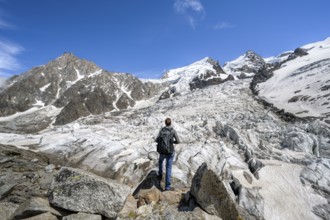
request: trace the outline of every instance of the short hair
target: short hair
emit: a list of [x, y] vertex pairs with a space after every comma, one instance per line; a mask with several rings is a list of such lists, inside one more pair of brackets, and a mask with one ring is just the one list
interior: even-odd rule
[[166, 118], [165, 120], [165, 124], [166, 126], [170, 126], [171, 124], [171, 119], [170, 118]]

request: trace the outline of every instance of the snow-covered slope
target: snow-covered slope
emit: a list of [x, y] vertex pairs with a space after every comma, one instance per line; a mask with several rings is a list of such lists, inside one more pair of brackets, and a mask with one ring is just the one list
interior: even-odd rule
[[207, 57], [201, 60], [180, 68], [170, 70], [163, 75], [162, 79], [172, 82], [173, 84], [171, 88], [175, 87], [175, 92], [180, 93], [187, 92], [195, 88], [199, 88], [195, 81], [202, 82], [200, 81], [209, 82], [217, 80], [222, 81], [227, 80], [228, 76], [222, 69], [217, 61], [216, 61], [211, 58]]
[[236, 79], [241, 79], [251, 77], [259, 71], [265, 64], [265, 62], [263, 58], [254, 52], [252, 51], [247, 51], [247, 52], [236, 59], [232, 61], [226, 63], [223, 68], [226, 73], [229, 74], [233, 75]]
[[292, 51], [288, 51], [286, 52], [279, 54], [281, 55], [269, 57], [268, 58], [264, 58], [264, 61], [267, 63], [273, 64], [276, 63], [280, 63], [288, 59], [288, 57], [294, 52]]
[[289, 59], [273, 72], [273, 76], [265, 82], [259, 84], [257, 88], [260, 97], [268, 102], [274, 104], [278, 109], [282, 109], [299, 117], [315, 117], [319, 118], [330, 125], [330, 38], [326, 39], [326, 40], [306, 45], [301, 48], [308, 53], [307, 55], [299, 56], [294, 59]]

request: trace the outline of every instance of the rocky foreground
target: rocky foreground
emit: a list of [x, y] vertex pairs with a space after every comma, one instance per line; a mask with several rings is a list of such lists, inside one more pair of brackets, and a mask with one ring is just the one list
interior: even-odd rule
[[[27, 150], [21, 149], [8, 145], [0, 145], [0, 169], [2, 174], [0, 178], [1, 183], [0, 192], [0, 211], [1, 219], [19, 219], [50, 220], [54, 219], [75, 220], [90, 219], [94, 220], [109, 219], [222, 219], [216, 216], [225, 213], [224, 219], [238, 219], [241, 215], [246, 219], [255, 219], [235, 204], [233, 194], [228, 193], [226, 187], [213, 192], [209, 190], [221, 183], [217, 175], [208, 169], [205, 163], [199, 169], [194, 178], [191, 189], [185, 188], [168, 191], [162, 191], [164, 183], [160, 182], [155, 171], [150, 172], [134, 191], [129, 187], [112, 180], [98, 176], [80, 169], [57, 166], [48, 163], [48, 158]], [[204, 211], [201, 207], [206, 208], [211, 215]], [[231, 210], [226, 210], [227, 206]], [[229, 189], [229, 185], [225, 186]]]

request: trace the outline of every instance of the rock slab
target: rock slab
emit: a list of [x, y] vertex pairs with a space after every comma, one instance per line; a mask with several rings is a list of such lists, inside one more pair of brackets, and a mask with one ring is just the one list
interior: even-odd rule
[[211, 214], [216, 215], [223, 219], [233, 220], [237, 220], [240, 216], [235, 203], [231, 196], [227, 190], [225, 184], [217, 176], [212, 170], [208, 169], [207, 164], [203, 163], [198, 169], [193, 179], [191, 187], [191, 194], [195, 197], [197, 202], [207, 213]]
[[76, 212], [82, 212], [94, 214], [99, 214], [111, 218], [116, 218], [118, 213], [122, 209], [127, 197], [132, 190], [127, 186], [108, 179], [103, 178], [83, 170], [66, 167], [62, 167], [58, 174], [55, 177], [51, 185], [49, 201], [53, 205], [68, 210]]
[[21, 204], [12, 215], [11, 219], [20, 219], [32, 217], [38, 215], [45, 213], [50, 213], [57, 216], [62, 216], [59, 212], [54, 209], [50, 207], [49, 202], [47, 199], [38, 197], [34, 197], [30, 199]]

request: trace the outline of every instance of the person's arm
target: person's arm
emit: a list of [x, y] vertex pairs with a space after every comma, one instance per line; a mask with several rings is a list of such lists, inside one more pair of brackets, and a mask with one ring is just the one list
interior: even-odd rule
[[[159, 131], [157, 136], [155, 140], [155, 142], [157, 142], [158, 144], [160, 133], [160, 131]], [[160, 130], [161, 130], [161, 129], [160, 128]]]
[[175, 140], [174, 141], [175, 144], [179, 144], [180, 142], [179, 138], [176, 131], [173, 129], [173, 136]]

